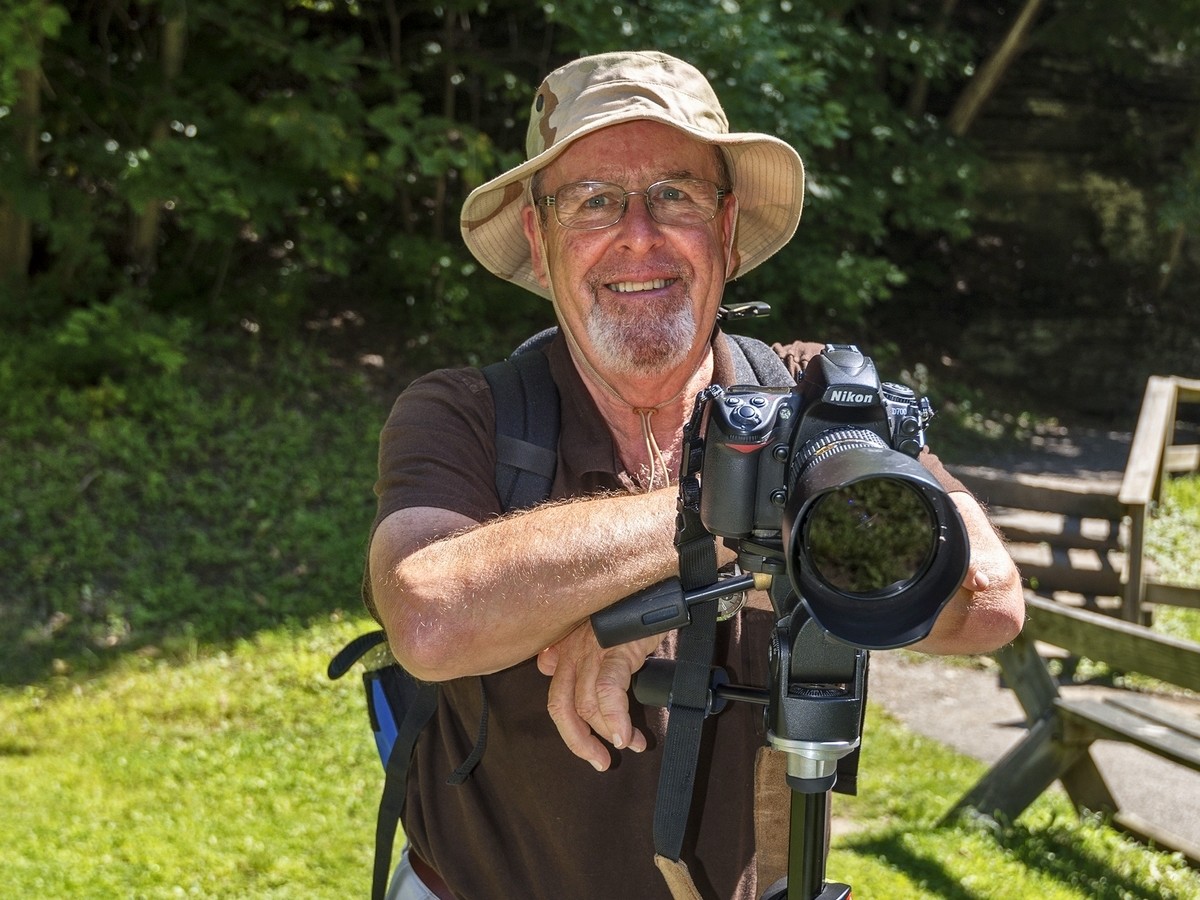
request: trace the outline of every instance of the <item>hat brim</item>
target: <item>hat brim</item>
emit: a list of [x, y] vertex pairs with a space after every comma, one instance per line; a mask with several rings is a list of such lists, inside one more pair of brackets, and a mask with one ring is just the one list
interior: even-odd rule
[[[782, 248], [793, 237], [801, 216], [804, 192], [804, 166], [798, 154], [789, 144], [769, 135], [753, 133], [716, 134], [681, 126], [677, 120], [644, 111], [621, 121], [645, 120], [660, 121], [703, 142], [720, 147], [726, 155], [738, 204], [738, 221], [728, 281], [752, 270]], [[619, 123], [611, 119], [580, 129], [565, 140], [472, 191], [464, 203], [460, 223], [463, 239], [475, 257], [490, 272], [547, 299], [550, 295], [533, 272], [530, 248], [522, 226], [522, 209], [528, 202], [528, 183], [533, 174], [549, 164], [582, 136]]]

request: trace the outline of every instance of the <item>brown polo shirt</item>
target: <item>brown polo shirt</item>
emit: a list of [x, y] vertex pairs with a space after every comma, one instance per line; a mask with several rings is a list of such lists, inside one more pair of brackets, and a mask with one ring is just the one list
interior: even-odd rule
[[[415, 852], [438, 872], [460, 900], [510, 898], [557, 900], [670, 899], [669, 890], [653, 863], [652, 820], [666, 726], [665, 711], [632, 704], [633, 723], [649, 737], [649, 748], [642, 754], [614, 751], [614, 766], [603, 774], [569, 752], [546, 711], [548, 678], [530, 660], [494, 674], [443, 683], [437, 712], [419, 738], [410, 775], [403, 827]], [[381, 435], [378, 522], [396, 510], [418, 506], [448, 509], [482, 522], [501, 513], [494, 485], [494, 409], [488, 386], [477, 368], [436, 371], [413, 382], [398, 399]], [[751, 899], [761, 893], [753, 872], [754, 755], [766, 743], [761, 707], [736, 702], [706, 722], [683, 858], [705, 896]], [[625, 490], [612, 438], [573, 364], [561, 335], [545, 349], [562, 402], [557, 468], [551, 500]], [[719, 627], [714, 664], [725, 667], [734, 683], [767, 685], [770, 614], [748, 608]], [[486, 751], [465, 784], [449, 786], [446, 778], [470, 754], [478, 733], [484, 693], [489, 710]], [[728, 385], [736, 379], [725, 337], [715, 339], [715, 382]], [[797, 344], [789, 348], [800, 364], [821, 345]], [[676, 636], [669, 634], [656, 654], [673, 656]]]

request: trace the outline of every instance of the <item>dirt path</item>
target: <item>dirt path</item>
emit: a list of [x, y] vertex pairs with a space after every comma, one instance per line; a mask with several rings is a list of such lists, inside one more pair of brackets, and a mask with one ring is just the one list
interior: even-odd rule
[[953, 463], [997, 469], [1016, 473], [1047, 475], [1120, 482], [1128, 458], [1132, 432], [1091, 426], [1084, 427], [1053, 425], [1041, 425], [1033, 435], [1018, 446], [992, 450], [985, 446], [972, 451], [969, 458], [946, 460]]

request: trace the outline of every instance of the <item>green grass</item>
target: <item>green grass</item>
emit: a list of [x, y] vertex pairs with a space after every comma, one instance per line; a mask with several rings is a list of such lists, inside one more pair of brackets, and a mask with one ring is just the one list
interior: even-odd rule
[[369, 880], [375, 806], [382, 772], [369, 735], [360, 679], [326, 680], [323, 669], [335, 649], [366, 626], [361, 620], [263, 632], [220, 652], [205, 651], [188, 660], [169, 661], [128, 656], [100, 677], [55, 679], [34, 687], [4, 689], [0, 694], [0, 793], [7, 807], [0, 825], [0, 868], [9, 897], [365, 897]]
[[907, 730], [874, 708], [865, 731], [860, 792], [855, 798], [835, 797], [835, 810], [860, 822], [861, 829], [837, 841], [829, 862], [830, 879], [852, 881], [857, 897], [864, 898], [1036, 898], [1180, 898], [1200, 896], [1200, 873], [1186, 867], [1177, 855], [1150, 852], [1096, 819], [1079, 819], [1065, 794], [1055, 790], [1043, 795], [1009, 827], [963, 821], [952, 827], [937, 827], [937, 822], [984, 772], [987, 766]]
[[[323, 673], [330, 655], [368, 623], [336, 618], [313, 626], [271, 629], [221, 650], [203, 648], [174, 660], [126, 656], [100, 675], [55, 678], [37, 686], [0, 688], [0, 791], [7, 809], [0, 821], [0, 863], [7, 897], [122, 897], [337, 898], [365, 896], [369, 879], [374, 815], [382, 774], [369, 734], [359, 678], [328, 682]], [[1064, 898], [1180, 898], [1200, 896], [1200, 876], [1175, 857], [1141, 848], [1098, 822], [1079, 822], [1064, 797], [1049, 793], [1010, 828], [937, 827], [936, 822], [985, 767], [908, 731], [873, 708], [867, 726], [859, 797], [834, 797], [834, 813], [854, 820], [855, 830], [837, 840], [828, 865], [829, 879], [849, 881], [859, 898]]]
[[1147, 551], [1155, 560], [1158, 576], [1161, 580], [1193, 586], [1200, 586], [1200, 524], [1200, 474], [1171, 477], [1165, 482], [1161, 501], [1148, 526]]
[[[1200, 475], [1193, 474], [1167, 479], [1159, 506], [1147, 527], [1146, 552], [1152, 563], [1155, 578], [1160, 581], [1185, 586], [1200, 587]], [[1155, 612], [1154, 628], [1168, 634], [1200, 642], [1200, 610], [1166, 607], [1158, 607]]]

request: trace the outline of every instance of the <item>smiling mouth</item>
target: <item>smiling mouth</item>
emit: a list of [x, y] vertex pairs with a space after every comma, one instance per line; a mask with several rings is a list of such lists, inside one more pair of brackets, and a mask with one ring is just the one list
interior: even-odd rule
[[609, 283], [604, 286], [609, 290], [618, 293], [630, 293], [662, 289], [674, 283], [678, 279], [664, 279], [660, 278], [647, 281], [626, 281]]

